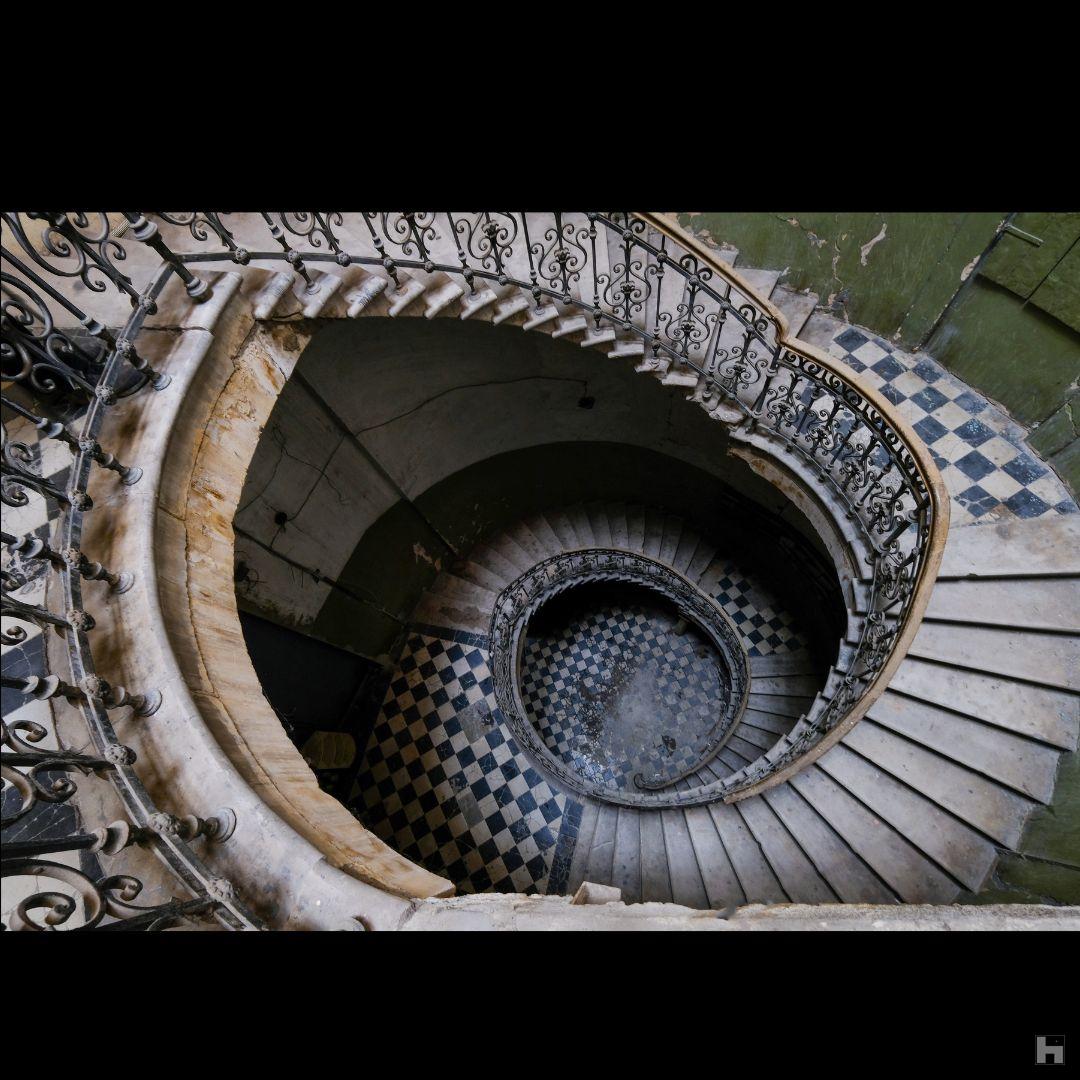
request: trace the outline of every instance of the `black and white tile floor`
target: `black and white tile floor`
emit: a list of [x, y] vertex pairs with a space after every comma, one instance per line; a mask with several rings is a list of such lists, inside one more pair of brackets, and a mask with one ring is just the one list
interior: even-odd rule
[[858, 373], [861, 379], [894, 403], [932, 453], [952, 501], [951, 527], [957, 527], [983, 521], [999, 521], [1014, 517], [1025, 519], [1077, 512], [1077, 505], [1061, 481], [1026, 444], [1024, 427], [927, 356], [908, 354], [864, 330], [836, 323], [835, 334], [821, 344]]
[[527, 712], [550, 751], [588, 781], [615, 789], [634, 789], [634, 776], [674, 775], [692, 766], [700, 756], [730, 687], [715, 650], [700, 635], [677, 627], [677, 615], [661, 605], [645, 601], [624, 603], [610, 597], [607, 602], [594, 600], [561, 620], [559, 625], [527, 641], [522, 660], [522, 696]]
[[[417, 626], [405, 645], [357, 775], [348, 805], [362, 822], [397, 851], [453, 881], [462, 892], [487, 890], [559, 893], [565, 886], [583, 803], [537, 771], [514, 738], [493, 696], [487, 637], [441, 628]], [[803, 649], [806, 642], [793, 616], [781, 608], [765, 584], [726, 562], [711, 592], [739, 627], [751, 656]], [[605, 630], [633, 624], [638, 644], [649, 644], [652, 655], [638, 657], [674, 669], [685, 656], [662, 628], [660, 637], [641, 623], [642, 610], [610, 609]], [[645, 755], [617, 773], [609, 768], [611, 782], [644, 769], [653, 758]], [[678, 760], [655, 754], [665, 774], [678, 770]], [[587, 647], [582, 636], [567, 640], [566, 661], [578, 645]], [[694, 689], [704, 696], [704, 670], [698, 670]], [[666, 682], [673, 695], [682, 689], [671, 671]], [[676, 734], [676, 751], [684, 743]]]

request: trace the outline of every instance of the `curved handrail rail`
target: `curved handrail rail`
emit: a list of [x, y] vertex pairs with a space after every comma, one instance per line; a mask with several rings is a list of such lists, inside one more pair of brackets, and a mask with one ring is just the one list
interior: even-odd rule
[[[4, 248], [3, 378], [45, 392], [59, 385], [81, 393], [89, 405], [77, 437], [55, 418], [33, 417], [44, 435], [67, 442], [75, 456], [66, 491], [54, 490], [26, 467], [19, 448], [4, 443], [4, 501], [30, 487], [60, 507], [56, 549], [26, 537], [6, 546], [20, 558], [45, 560], [60, 576], [65, 615], [30, 607], [8, 596], [17, 578], [4, 569], [4, 612], [18, 619], [55, 627], [67, 641], [73, 684], [38, 682], [20, 689], [36, 696], [64, 696], [80, 706], [100, 758], [116, 757], [107, 771], [139, 833], [216, 915], [232, 928], [259, 925], [223, 881], [215, 879], [187, 845], [185, 830], [155, 808], [109, 722], [107, 709], [152, 699], [113, 688], [96, 674], [87, 633], [94, 623], [82, 606], [81, 579], [106, 580], [117, 592], [123, 575], [112, 574], [80, 552], [83, 514], [91, 508], [86, 488], [93, 465], [117, 472], [121, 482], [136, 482], [138, 466], [119, 466], [98, 441], [110, 406], [120, 397], [168, 385], [139, 355], [136, 339], [167, 284], [176, 276], [194, 302], [209, 300], [213, 287], [193, 270], [218, 264], [286, 266], [312, 295], [324, 284], [314, 266], [359, 267], [374, 296], [383, 289], [409, 303], [409, 277], [438, 275], [476, 308], [500, 302], [514, 289], [532, 297], [535, 318], [583, 317], [589, 333], [640, 346], [644, 365], [690, 387], [705, 406], [737, 417], [740, 436], [775, 441], [807, 465], [846, 507], [873, 551], [871, 606], [855, 656], [826, 708], [748, 768], [708, 793], [738, 799], [780, 782], [842, 738], [886, 686], [917, 631], [939, 566], [948, 525], [948, 498], [931, 456], [889, 402], [822, 351], [791, 337], [784, 317], [704, 245], [661, 214], [621, 212], [356, 212], [266, 212], [226, 226], [223, 212], [193, 211], [176, 213], [123, 212], [128, 233], [149, 256], [153, 268], [141, 283], [123, 269], [129, 252], [105, 213], [26, 213], [41, 229], [34, 238], [19, 213], [3, 213], [3, 225], [22, 256]], [[84, 295], [128, 301], [131, 315], [118, 317], [114, 301], [95, 314], [81, 310]], [[259, 250], [267, 235], [277, 249]], [[185, 234], [198, 246], [183, 251]]]
[[[592, 547], [566, 551], [542, 560], [504, 587], [495, 600], [489, 627], [490, 662], [496, 700], [519, 743], [526, 748], [534, 759], [568, 788], [618, 804], [642, 808], [674, 805], [686, 796], [660, 793], [706, 766], [726, 744], [734, 732], [746, 708], [751, 679], [748, 654], [739, 633], [719, 604], [678, 572], [642, 554], [618, 548]], [[691, 768], [653, 783], [635, 783], [636, 790], [624, 790], [587, 780], [565, 765], [546, 745], [530, 720], [521, 692], [520, 674], [526, 631], [533, 616], [553, 598], [579, 585], [596, 582], [635, 582], [671, 600], [682, 617], [695, 624], [710, 639], [722, 660], [731, 688]]]

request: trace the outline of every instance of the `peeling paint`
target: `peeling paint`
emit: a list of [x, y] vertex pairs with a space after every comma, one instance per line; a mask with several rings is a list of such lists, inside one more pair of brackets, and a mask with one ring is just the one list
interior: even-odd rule
[[866, 266], [869, 253], [877, 244], [885, 239], [888, 225], [884, 221], [878, 234], [860, 248], [860, 265]]
[[412, 549], [416, 561], [423, 560], [434, 567], [436, 571], [441, 571], [441, 560], [438, 558], [433, 559], [420, 542], [415, 542]]
[[977, 255], [963, 268], [960, 274], [960, 282], [965, 282], [973, 271], [981, 256]]

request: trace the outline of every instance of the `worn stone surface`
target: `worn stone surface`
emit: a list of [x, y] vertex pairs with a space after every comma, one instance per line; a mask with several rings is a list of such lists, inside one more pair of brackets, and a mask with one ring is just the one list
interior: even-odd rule
[[1080, 930], [1080, 908], [1031, 905], [980, 906], [884, 905], [751, 905], [739, 908], [726, 919], [722, 913], [695, 910], [672, 904], [650, 903], [635, 905], [611, 902], [600, 905], [574, 906], [570, 898], [499, 896], [478, 896], [415, 903], [400, 928], [409, 931], [585, 930], [592, 931], [644, 931], [699, 930], [711, 931], [826, 930], [870, 931], [961, 930]]

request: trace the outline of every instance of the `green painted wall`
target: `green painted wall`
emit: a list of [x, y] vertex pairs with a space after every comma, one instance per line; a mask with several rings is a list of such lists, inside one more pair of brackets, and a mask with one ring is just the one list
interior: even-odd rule
[[963, 898], [968, 903], [1055, 903], [1080, 904], [1080, 751], [1062, 755], [1052, 804], [1034, 811], [1021, 841], [1019, 852], [1001, 855], [993, 879], [985, 889], [976, 896], [969, 895]]
[[1080, 403], [1077, 399], [1080, 374], [1080, 212], [1018, 212], [1008, 224], [1040, 240], [1039, 245], [1000, 227], [1010, 216], [1005, 213], [723, 213], [680, 213], [679, 223], [710, 242], [739, 247], [738, 265], [786, 271], [784, 282], [795, 289], [816, 292], [824, 309], [913, 350], [923, 349], [1032, 429], [1031, 445], [1050, 463], [1075, 494], [1080, 494]]
[[993, 239], [1006, 213], [861, 213], [784, 212], [778, 213], [704, 213], [679, 215], [679, 223], [716, 244], [726, 242], [740, 249], [739, 265], [789, 271], [783, 280], [792, 288], [816, 292], [823, 306], [838, 315], [912, 348], [920, 346], [963, 283], [966, 269], [981, 255]]

